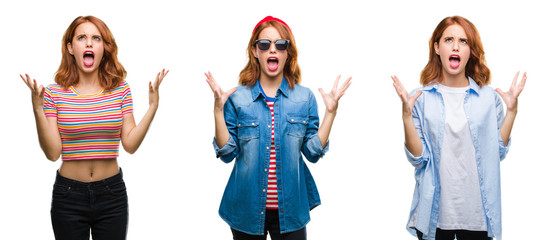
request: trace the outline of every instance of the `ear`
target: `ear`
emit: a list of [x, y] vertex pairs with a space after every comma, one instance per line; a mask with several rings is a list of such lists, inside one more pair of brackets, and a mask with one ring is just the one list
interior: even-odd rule
[[258, 53], [256, 48], [254, 47], [251, 48], [252, 53], [255, 58], [258, 58]]
[[70, 42], [68, 43], [67, 44], [67, 48], [70, 54], [73, 55], [74, 55], [72, 46]]
[[438, 42], [435, 42], [434, 44], [434, 48], [437, 55], [440, 55]]

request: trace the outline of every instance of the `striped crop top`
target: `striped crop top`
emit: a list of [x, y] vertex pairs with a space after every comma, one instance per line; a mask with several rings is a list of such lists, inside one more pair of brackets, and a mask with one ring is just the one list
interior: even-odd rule
[[62, 160], [74, 160], [95, 159], [114, 158], [118, 157], [120, 137], [124, 114], [132, 113], [132, 98], [129, 86], [124, 80], [118, 87], [112, 90], [108, 91], [101, 90], [99, 93], [86, 95], [79, 94], [73, 86], [66, 89], [59, 85], [54, 84], [47, 86], [44, 95], [44, 110], [46, 117], [57, 117], [57, 121], [62, 143]]

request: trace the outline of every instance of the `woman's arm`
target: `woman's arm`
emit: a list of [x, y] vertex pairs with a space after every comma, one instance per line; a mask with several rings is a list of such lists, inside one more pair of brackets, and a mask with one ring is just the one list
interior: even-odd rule
[[319, 92], [320, 92], [324, 101], [326, 107], [326, 111], [324, 116], [323, 121], [318, 130], [318, 135], [321, 142], [323, 148], [325, 147], [328, 141], [329, 136], [337, 111], [339, 99], [343, 96], [345, 92], [348, 88], [350, 86], [352, 77], [349, 77], [343, 84], [339, 89], [338, 87], [338, 83], [340, 79], [340, 75], [339, 74], [334, 84], [332, 90], [326, 94], [322, 88], [319, 88]]
[[516, 83], [519, 75], [518, 71], [515, 76], [508, 92], [503, 92], [501, 89], [497, 88], [496, 91], [501, 97], [505, 103], [507, 107], [507, 111], [502, 124], [500, 130], [501, 137], [505, 146], [507, 146], [510, 138], [511, 132], [517, 113], [518, 98], [523, 89], [526, 82], [527, 77], [525, 72], [520, 82]]
[[123, 148], [129, 153], [132, 154], [137, 151], [145, 136], [153, 119], [158, 108], [159, 100], [159, 87], [165, 77], [169, 71], [165, 71], [163, 68], [162, 72], [158, 73], [155, 80], [153, 84], [149, 81], [149, 107], [147, 111], [137, 126], [135, 123], [134, 117], [132, 113], [128, 113], [123, 115], [123, 123], [121, 135], [121, 140]]
[[417, 99], [422, 93], [422, 91], [418, 91], [414, 96], [410, 96], [400, 81], [396, 76], [390, 76], [393, 80], [393, 85], [397, 93], [402, 101], [402, 117], [404, 126], [405, 138], [405, 146], [413, 156], [419, 157], [423, 151], [422, 146], [423, 144], [419, 136], [413, 121], [412, 111], [414, 106]]
[[38, 86], [35, 79], [32, 80], [27, 73], [24, 78], [21, 74], [20, 76], [31, 91], [33, 109], [40, 146], [42, 149], [48, 160], [55, 161], [60, 157], [62, 149], [62, 145], [57, 123], [57, 117], [46, 117], [44, 111], [44, 96], [45, 88], [41, 85]]
[[215, 141], [218, 147], [221, 148], [227, 143], [230, 137], [230, 134], [227, 127], [224, 116], [224, 106], [226, 102], [230, 95], [236, 91], [235, 87], [227, 92], [224, 92], [218, 84], [217, 84], [210, 71], [204, 74], [207, 78], [206, 80], [214, 94], [215, 101], [214, 102], [214, 107], [215, 129]]

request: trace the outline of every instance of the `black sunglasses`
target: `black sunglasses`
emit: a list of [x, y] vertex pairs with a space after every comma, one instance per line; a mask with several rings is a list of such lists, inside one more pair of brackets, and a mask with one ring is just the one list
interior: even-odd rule
[[[283, 39], [279, 39], [275, 41], [274, 42], [275, 46], [277, 50], [282, 51], [286, 50], [288, 48], [290, 41], [290, 40]], [[258, 48], [259, 49], [263, 51], [269, 50], [270, 46], [272, 41], [267, 39], [262, 39], [254, 41], [256, 42], [254, 43], [257, 44]]]

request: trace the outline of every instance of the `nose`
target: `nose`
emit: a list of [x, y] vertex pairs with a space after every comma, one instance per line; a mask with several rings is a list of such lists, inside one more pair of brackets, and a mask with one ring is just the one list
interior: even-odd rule
[[269, 51], [273, 53], [277, 51], [276, 46], [274, 42], [271, 42], [271, 44], [269, 50]]
[[453, 51], [458, 51], [459, 47], [459, 41], [454, 41], [453, 46]]
[[88, 47], [92, 47], [92, 38], [87, 38], [86, 41], [86, 46]]

